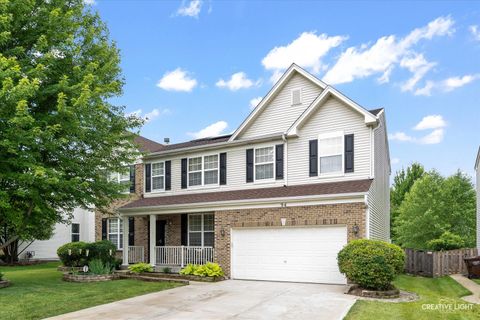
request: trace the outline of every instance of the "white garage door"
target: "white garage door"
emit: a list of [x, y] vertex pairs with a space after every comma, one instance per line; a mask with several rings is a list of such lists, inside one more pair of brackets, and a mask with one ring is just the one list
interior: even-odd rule
[[340, 284], [346, 283], [346, 279], [339, 271], [336, 258], [338, 253], [347, 242], [347, 232], [346, 227], [332, 226], [324, 226], [320, 227], [292, 227], [270, 228], [245, 228], [232, 230], [232, 279], [241, 279], [283, 281]]

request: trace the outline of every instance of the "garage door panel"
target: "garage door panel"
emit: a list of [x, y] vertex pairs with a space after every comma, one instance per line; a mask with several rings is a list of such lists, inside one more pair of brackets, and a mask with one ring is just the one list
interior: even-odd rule
[[339, 272], [336, 258], [338, 253], [347, 242], [346, 227], [331, 226], [327, 227], [295, 227], [273, 228], [237, 229], [232, 230], [232, 278], [240, 279], [307, 282], [330, 283], [346, 283], [345, 277]]

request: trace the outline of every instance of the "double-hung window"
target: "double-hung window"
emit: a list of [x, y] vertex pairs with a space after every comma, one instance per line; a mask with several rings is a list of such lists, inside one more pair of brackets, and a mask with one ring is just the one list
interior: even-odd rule
[[255, 173], [255, 180], [266, 180], [274, 178], [274, 147], [273, 146], [260, 148], [255, 149], [254, 161]]
[[344, 136], [343, 132], [339, 132], [335, 133], [323, 134], [319, 136], [318, 141], [319, 167], [319, 174], [322, 175], [339, 174], [343, 173], [344, 147]]
[[188, 217], [188, 245], [191, 246], [214, 247], [214, 214], [190, 214]]
[[120, 173], [115, 172], [110, 175], [110, 179], [111, 181], [119, 183], [122, 187], [122, 192], [125, 193], [129, 193], [130, 191], [130, 184], [131, 186], [130, 178], [130, 174], [129, 167], [126, 167], [125, 170]]
[[123, 223], [122, 219], [118, 218], [111, 218], [109, 219], [108, 220], [108, 240], [112, 242], [116, 247], [118, 249], [122, 249], [123, 247]]
[[190, 158], [188, 160], [188, 186], [192, 187], [194, 186], [211, 185], [215, 185], [219, 183], [219, 157], [217, 153], [216, 155], [212, 155], [200, 157]]
[[151, 181], [152, 191], [155, 191], [164, 190], [164, 176], [165, 178], [164, 162], [160, 162], [156, 163], [152, 163], [151, 168]]
[[72, 223], [71, 226], [71, 242], [79, 242], [80, 240], [80, 224], [78, 223]]

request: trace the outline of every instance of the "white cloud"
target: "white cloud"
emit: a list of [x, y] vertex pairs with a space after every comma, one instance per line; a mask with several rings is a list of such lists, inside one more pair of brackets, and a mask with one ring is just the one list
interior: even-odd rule
[[163, 77], [159, 81], [156, 85], [160, 88], [169, 91], [180, 91], [189, 92], [193, 90], [193, 88], [197, 86], [197, 81], [189, 76], [188, 73], [180, 68], [165, 73]]
[[429, 62], [424, 58], [423, 54], [417, 54], [415, 53], [410, 56], [404, 57], [400, 62], [400, 66], [409, 70], [413, 75], [413, 76], [404, 83], [401, 87], [402, 91], [412, 91], [420, 80], [425, 76], [427, 72], [431, 70], [431, 69], [437, 64], [433, 62]]
[[480, 78], [480, 74], [472, 74], [470, 75], [458, 76], [452, 77], [439, 81], [427, 81], [424, 87], [420, 88], [415, 91], [415, 95], [431, 96], [433, 90], [437, 90], [443, 92], [449, 92], [468, 84]]
[[203, 1], [199, 0], [193, 0], [186, 4], [183, 0], [180, 8], [176, 11], [177, 15], [183, 16], [187, 16], [197, 18], [201, 11], [201, 6], [202, 8]]
[[397, 133], [389, 134], [388, 136], [389, 140], [396, 141], [394, 140], [404, 142], [410, 141], [414, 141], [414, 138], [410, 136], [403, 132], [395, 132]]
[[444, 129], [435, 129], [429, 134], [423, 137], [419, 140], [419, 143], [424, 144], [436, 144], [440, 143], [443, 139], [444, 135]]
[[392, 158], [391, 160], [391, 164], [394, 165], [400, 163], [400, 159], [398, 158]]
[[259, 79], [255, 82], [249, 79], [248, 79], [247, 75], [243, 72], [238, 72], [234, 74], [233, 74], [229, 80], [227, 81], [220, 79], [216, 84], [217, 87], [223, 88], [227, 88], [232, 91], [236, 91], [240, 89], [247, 88], [249, 88], [260, 83]]
[[407, 55], [412, 53], [412, 47], [418, 43], [421, 39], [431, 39], [435, 36], [443, 36], [452, 34], [454, 31], [453, 27], [454, 21], [449, 17], [439, 17], [424, 27], [415, 29], [405, 37], [397, 40], [396, 36], [392, 35], [381, 37], [371, 46], [365, 44], [358, 47], [350, 47], [345, 50], [332, 68], [328, 70], [323, 80], [330, 84], [337, 84], [350, 82], [358, 78], [362, 78], [377, 74], [381, 74], [379, 82], [388, 82], [389, 75], [394, 67]]
[[94, 0], [83, 0], [84, 4], [87, 5], [96, 5], [96, 1]]
[[127, 114], [127, 116], [132, 115], [134, 115], [138, 117], [143, 119], [147, 123], [152, 121], [157, 118], [163, 115], [167, 115], [171, 113], [172, 112], [168, 109], [161, 109], [155, 108], [150, 111], [144, 114], [142, 109], [139, 109]]
[[480, 41], [480, 31], [478, 25], [473, 25], [469, 27], [469, 29], [473, 37], [476, 41]]
[[216, 136], [221, 135], [228, 126], [228, 123], [224, 121], [219, 121], [217, 122], [212, 124], [196, 132], [188, 132], [187, 134], [197, 139], [208, 137], [212, 137]]
[[436, 129], [443, 128], [447, 125], [446, 122], [441, 115], [428, 115], [423, 118], [413, 129], [415, 130], [419, 130]]
[[278, 80], [278, 74], [287, 68], [293, 63], [295, 63], [302, 67], [310, 69], [315, 73], [319, 73], [324, 66], [321, 60], [331, 49], [337, 47], [347, 38], [343, 36], [329, 36], [326, 34], [317, 35], [316, 32], [303, 32], [300, 36], [287, 45], [276, 47], [269, 51], [267, 55], [262, 59], [262, 63], [265, 69], [273, 72], [272, 81], [276, 79]]
[[253, 110], [260, 102], [263, 98], [264, 97], [258, 96], [260, 97], [256, 97], [250, 100], [249, 105], [250, 103], [250, 110]]

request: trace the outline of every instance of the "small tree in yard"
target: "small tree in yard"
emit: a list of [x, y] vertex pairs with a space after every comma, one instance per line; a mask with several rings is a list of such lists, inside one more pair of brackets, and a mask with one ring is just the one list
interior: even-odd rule
[[121, 195], [121, 187], [107, 179], [107, 172], [119, 172], [138, 156], [131, 131], [137, 130], [141, 124], [141, 120], [134, 116], [124, 116], [124, 108], [112, 105], [109, 100], [121, 93], [123, 82], [119, 66], [119, 51], [109, 39], [107, 30], [97, 14], [86, 7], [83, 0], [56, 0], [46, 1], [24, 0], [0, 0], [0, 246], [9, 261], [17, 260], [18, 241], [50, 238], [55, 223], [68, 222], [75, 207], [95, 207], [105, 212], [109, 203]]

